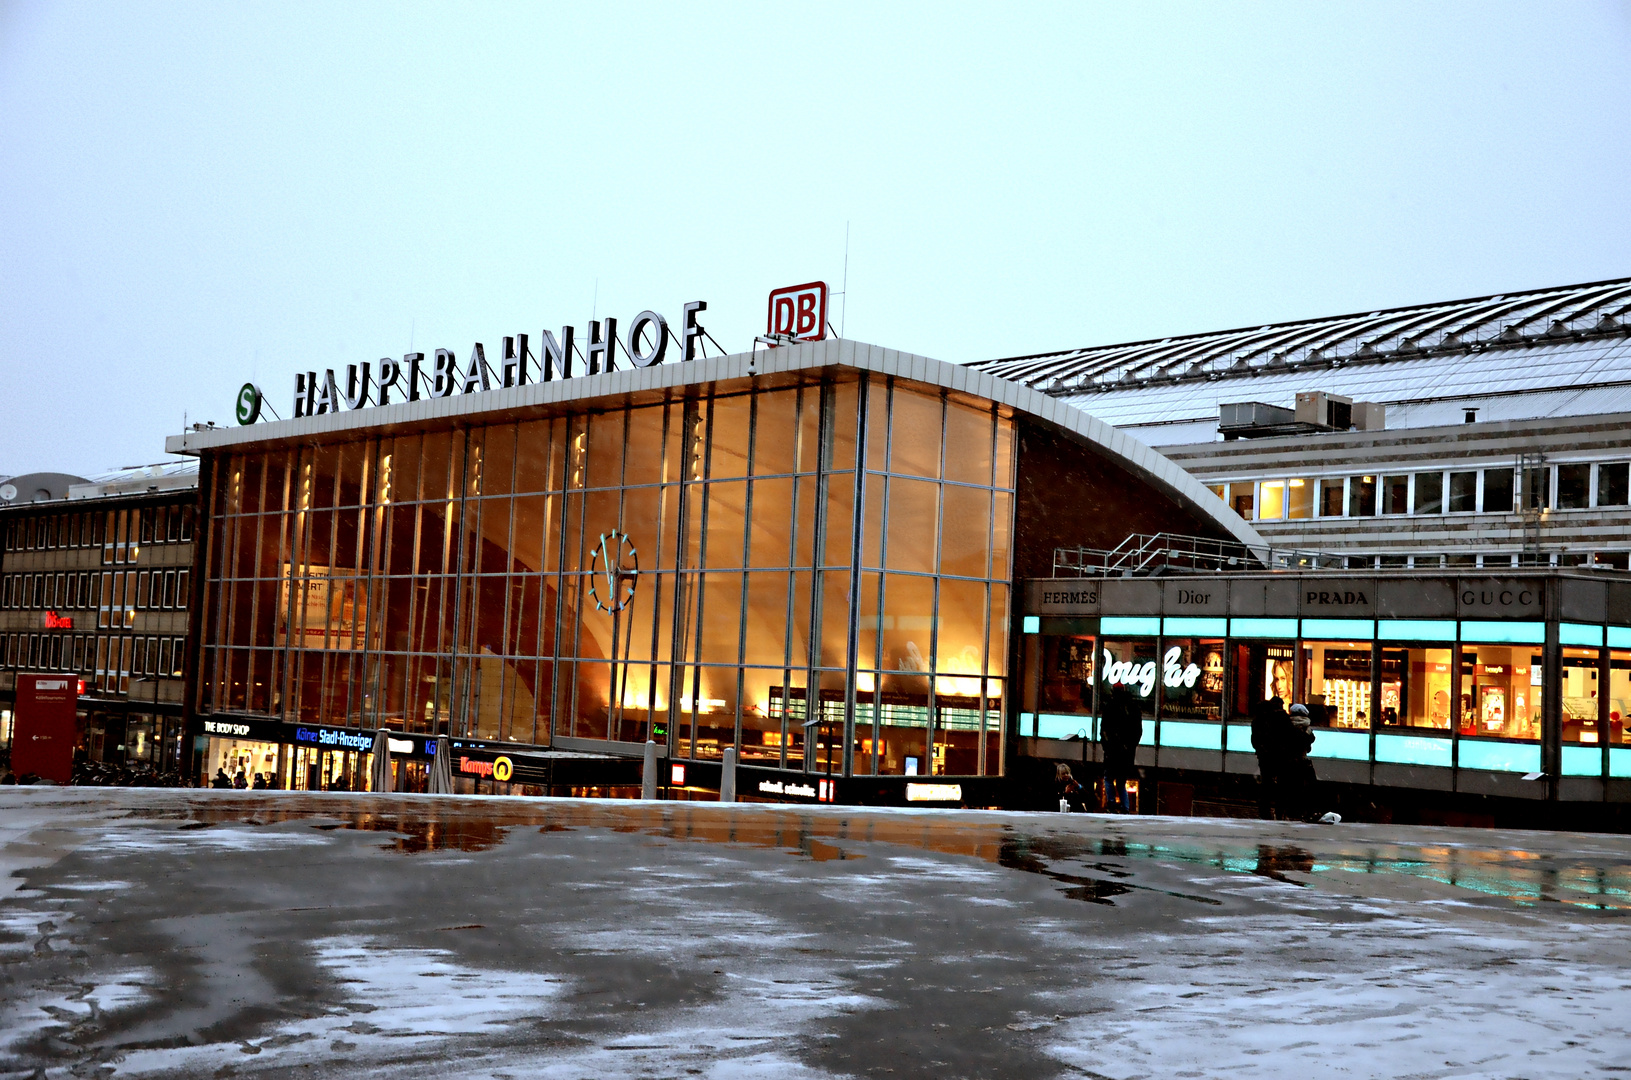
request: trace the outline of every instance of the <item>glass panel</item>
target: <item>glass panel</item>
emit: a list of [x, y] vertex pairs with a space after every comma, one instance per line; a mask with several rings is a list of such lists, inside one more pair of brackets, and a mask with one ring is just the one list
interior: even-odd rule
[[978, 409], [948, 399], [946, 406], [945, 425], [945, 479], [987, 486], [991, 485], [992, 455], [992, 416], [989, 409]]
[[884, 381], [878, 380], [869, 385], [866, 438], [866, 469], [882, 472], [887, 470], [889, 398], [888, 388]]
[[1296, 651], [1292, 641], [1261, 641], [1243, 642], [1238, 640], [1232, 643], [1230, 720], [1249, 721], [1257, 706], [1275, 696], [1289, 704], [1292, 700]]
[[899, 474], [933, 478], [939, 475], [941, 443], [941, 420], [942, 402], [938, 395], [930, 396], [895, 385], [892, 397], [892, 422], [890, 436], [890, 471]]
[[798, 426], [796, 417], [798, 394], [797, 390], [780, 390], [760, 393], [756, 398], [757, 411], [753, 469], [754, 476], [788, 474], [794, 472], [796, 463]]
[[1545, 509], [1550, 507], [1550, 468], [1544, 467], [1523, 469], [1522, 484], [1522, 492], [1523, 506], [1528, 509]]
[[854, 539], [852, 518], [854, 474], [834, 474], [826, 478], [827, 501], [826, 508], [824, 565], [849, 566]]
[[[1117, 687], [1124, 687], [1139, 703], [1143, 717], [1154, 718], [1161, 667], [1155, 639], [1121, 641], [1100, 639], [1099, 672], [1101, 701], [1107, 692]], [[1146, 737], [1153, 736], [1153, 729], [1146, 727]]]
[[1451, 472], [1449, 478], [1449, 493], [1448, 510], [1453, 513], [1477, 511], [1476, 499], [1477, 473], [1473, 471]]
[[1489, 736], [1538, 740], [1541, 726], [1542, 666], [1540, 648], [1525, 646], [1479, 645], [1472, 648], [1463, 647], [1461, 658], [1460, 733], [1464, 736]]
[[587, 476], [584, 482], [588, 487], [599, 488], [616, 487], [622, 483], [623, 449], [625, 444], [624, 411], [593, 414], [588, 419], [587, 436]]
[[1506, 513], [1511, 512], [1514, 506], [1514, 485], [1515, 471], [1511, 469], [1491, 469], [1484, 471], [1484, 484], [1483, 511], [1487, 513], [1495, 512]]
[[900, 672], [929, 672], [932, 651], [934, 624], [934, 578], [891, 574], [885, 576], [883, 612], [879, 619], [884, 670]]
[[624, 467], [624, 483], [630, 486], [661, 483], [663, 479], [663, 459], [664, 447], [663, 428], [665, 412], [663, 407], [633, 408], [628, 415], [628, 431]]
[[[1302, 642], [1303, 691], [1296, 699], [1307, 706], [1313, 723], [1320, 727], [1363, 729], [1369, 728], [1372, 645], [1369, 641], [1345, 642], [1306, 642]], [[1393, 717], [1397, 719], [1397, 687], [1395, 683]], [[1388, 693], [1384, 687], [1384, 701]]]
[[514, 487], [515, 492], [541, 492], [549, 489], [548, 481], [551, 451], [551, 421], [539, 420], [518, 424]]
[[1095, 663], [1097, 657], [1095, 637], [1090, 635], [1050, 635], [1041, 638], [1041, 670], [1040, 711], [1085, 715], [1092, 713]]
[[1288, 517], [1295, 519], [1306, 519], [1313, 516], [1313, 483], [1304, 479], [1294, 478], [1287, 481], [1287, 499]]
[[1599, 725], [1599, 649], [1563, 648], [1561, 663], [1562, 742], [1599, 746], [1604, 742], [1604, 734]]
[[1623, 463], [1599, 465], [1598, 479], [1597, 506], [1626, 506], [1631, 492], [1631, 465]]
[[947, 486], [942, 490], [945, 503], [941, 533], [940, 573], [970, 577], [986, 577], [991, 515], [991, 494], [987, 489]]
[[1253, 520], [1255, 515], [1255, 484], [1250, 482], [1238, 483], [1229, 484], [1229, 496], [1231, 509], [1244, 520]]
[[1631, 717], [1631, 651], [1611, 650], [1609, 654], [1609, 695], [1608, 740], [1616, 746], [1631, 746], [1631, 733], [1628, 729], [1627, 717]]
[[1163, 717], [1217, 721], [1222, 719], [1224, 684], [1224, 641], [1220, 638], [1168, 638], [1163, 641], [1161, 672], [1161, 713]]
[[1414, 511], [1417, 514], [1435, 514], [1443, 512], [1443, 473], [1416, 473], [1415, 484]]
[[1320, 517], [1342, 517], [1344, 506], [1344, 481], [1340, 479], [1321, 479], [1320, 484]]
[[743, 663], [779, 667], [788, 661], [785, 657], [789, 577], [784, 571], [761, 571], [748, 574], [747, 619]]
[[752, 398], [747, 395], [716, 398], [713, 402], [713, 413], [709, 473], [710, 479], [726, 479], [746, 476], [748, 471], [748, 449]]
[[[986, 587], [985, 583], [942, 579], [939, 586], [935, 671], [943, 675], [978, 676], [983, 674], [986, 627]], [[941, 692], [976, 698], [980, 693], [980, 678], [942, 680], [936, 686]]]
[[1408, 492], [1409, 476], [1388, 476], [1383, 480], [1382, 499], [1382, 514], [1405, 514], [1409, 512]]
[[1592, 466], [1588, 464], [1568, 464], [1557, 466], [1557, 504], [1560, 509], [1587, 508], [1590, 504], [1589, 493], [1590, 475]]
[[892, 569], [931, 573], [935, 570], [939, 484], [895, 477], [890, 480], [888, 495], [888, 531], [885, 555], [886, 565]]
[[741, 481], [708, 484], [706, 565], [710, 568], [740, 568], [744, 563], [746, 482]]
[[1349, 478], [1349, 516], [1353, 517], [1372, 516], [1376, 515], [1377, 489], [1375, 476], [1356, 476]]
[[1286, 481], [1273, 481], [1260, 484], [1260, 492], [1259, 517], [1264, 520], [1276, 520], [1284, 518], [1286, 505]]
[[1383, 726], [1398, 726], [1449, 730], [1451, 724], [1453, 683], [1452, 667], [1453, 648], [1446, 645], [1403, 648], [1385, 648], [1382, 653], [1382, 703], [1379, 723]]

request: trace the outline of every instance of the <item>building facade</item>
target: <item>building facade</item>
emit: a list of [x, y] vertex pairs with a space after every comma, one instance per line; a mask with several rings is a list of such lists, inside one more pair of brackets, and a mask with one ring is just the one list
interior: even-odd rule
[[[1276, 546], [1342, 554], [1353, 567], [1595, 565], [1627, 569], [1631, 541], [1631, 280], [1620, 280], [996, 361], [977, 366], [1057, 396], [1155, 447], [1202, 481]], [[1297, 422], [1298, 403], [1319, 396], [1380, 405], [1368, 430], [1355, 423]], [[1248, 404], [1276, 423], [1231, 425], [1229, 412]]]
[[190, 462], [128, 470], [94, 480], [66, 476], [51, 484], [22, 476], [9, 482], [31, 500], [0, 506], [0, 707], [5, 711], [5, 742], [9, 747], [18, 673], [67, 673], [79, 680], [79, 751], [85, 761], [114, 764], [142, 763], [159, 773], [179, 773], [186, 758], [181, 687], [189, 653], [189, 616], [196, 509], [196, 469]]
[[[958, 778], [958, 801], [994, 801], [1014, 743], [1008, 720], [1015, 574], [1041, 573], [1056, 546], [1085, 536], [1111, 544], [1129, 528], [1172, 529], [1253, 544], [1261, 539], [1177, 467], [1085, 415], [1016, 385], [921, 357], [833, 340], [757, 352], [363, 408], [172, 437], [171, 451], [201, 455], [205, 532], [198, 674], [189, 687], [203, 736], [219, 739], [238, 730], [284, 745], [327, 724], [346, 745], [382, 725], [409, 735], [447, 733], [480, 776], [500, 751], [513, 764], [543, 750], [638, 759], [648, 738], [703, 777], [733, 747], [748, 776], [775, 792], [816, 773], [863, 797], [901, 797], [907, 777]], [[359, 762], [330, 755], [322, 775], [355, 775]]]

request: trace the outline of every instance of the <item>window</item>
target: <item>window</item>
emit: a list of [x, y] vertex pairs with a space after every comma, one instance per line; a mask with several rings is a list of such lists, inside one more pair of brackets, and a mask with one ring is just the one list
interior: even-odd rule
[[157, 653], [157, 673], [161, 675], [168, 675], [171, 669], [171, 638], [159, 639]]
[[1286, 497], [1286, 481], [1263, 482], [1260, 486], [1260, 520], [1277, 520], [1285, 517]]
[[1452, 513], [1475, 512], [1477, 508], [1477, 471], [1463, 471], [1449, 473], [1449, 492], [1448, 511]]
[[1247, 641], [1235, 640], [1231, 645], [1230, 719], [1234, 721], [1249, 721], [1256, 707], [1276, 694], [1289, 705], [1292, 701], [1296, 652], [1294, 643], [1290, 641]]
[[1469, 645], [1463, 647], [1461, 659], [1460, 735], [1533, 740], [1539, 739], [1541, 727], [1542, 675], [1542, 652], [1535, 646]]
[[1415, 478], [1414, 510], [1415, 514], [1437, 514], [1443, 512], [1443, 473], [1418, 473]]
[[1522, 498], [1524, 508], [1530, 510], [1541, 510], [1550, 508], [1550, 468], [1543, 466], [1524, 470], [1522, 480]]
[[188, 594], [189, 570], [178, 571], [176, 595], [176, 607], [185, 608], [188, 604]]
[[1372, 645], [1369, 641], [1351, 642], [1326, 642], [1306, 641], [1302, 643], [1304, 686], [1298, 700], [1307, 705], [1314, 726], [1369, 730]]
[[1349, 478], [1349, 517], [1372, 516], [1376, 515], [1377, 489], [1376, 479], [1373, 475]]
[[1310, 481], [1298, 478], [1287, 480], [1287, 517], [1294, 519], [1307, 519], [1313, 516], [1313, 505], [1314, 487]]
[[1383, 480], [1382, 499], [1382, 514], [1400, 515], [1409, 513], [1409, 476], [1388, 476]]
[[1617, 463], [1598, 466], [1597, 506], [1624, 506], [1628, 504], [1628, 495], [1631, 495], [1631, 466], [1626, 463]]
[[1557, 505], [1559, 509], [1576, 509], [1590, 507], [1590, 476], [1592, 468], [1591, 464], [1566, 464], [1557, 467]]
[[135, 607], [146, 610], [149, 606], [149, 597], [150, 575], [149, 571], [143, 571], [138, 574], [137, 595]]
[[1339, 517], [1343, 515], [1345, 492], [1343, 479], [1320, 479], [1319, 512], [1320, 517]]
[[1492, 469], [1484, 471], [1484, 484], [1483, 513], [1511, 513], [1514, 505], [1514, 469]]
[[1449, 731], [1451, 725], [1453, 682], [1452, 668], [1453, 647], [1449, 644], [1435, 646], [1383, 647], [1381, 659], [1381, 698], [1378, 723], [1383, 727], [1410, 727]]
[[1229, 485], [1229, 505], [1243, 519], [1252, 520], [1255, 514], [1254, 493], [1255, 484], [1248, 482], [1243, 483], [1237, 482]]
[[1222, 720], [1225, 642], [1221, 639], [1168, 638], [1162, 641], [1163, 653], [1160, 664], [1161, 714], [1164, 719]]
[[12, 604], [13, 583], [14, 575], [5, 575], [0, 581], [0, 608], [10, 608]]
[[1562, 650], [1561, 675], [1562, 742], [1600, 746], [1603, 739], [1599, 724], [1599, 649], [1566, 647]]
[[35, 589], [36, 575], [30, 574], [24, 576], [24, 598], [21, 606], [25, 608], [33, 608], [35, 601]]

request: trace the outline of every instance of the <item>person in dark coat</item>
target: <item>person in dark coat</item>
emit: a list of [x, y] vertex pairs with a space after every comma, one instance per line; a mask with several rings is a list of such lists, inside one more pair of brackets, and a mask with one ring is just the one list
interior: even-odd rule
[[1260, 817], [1271, 820], [1277, 818], [1283, 796], [1281, 788], [1285, 774], [1287, 752], [1290, 747], [1291, 720], [1281, 697], [1277, 694], [1258, 705], [1253, 711], [1251, 731], [1252, 746], [1257, 755], [1259, 768], [1259, 805]]
[[1135, 754], [1143, 732], [1143, 718], [1140, 704], [1126, 686], [1118, 685], [1110, 690], [1102, 709], [1101, 730], [1107, 810], [1122, 813], [1131, 811], [1126, 782], [1136, 776]]
[[233, 783], [223, 770], [218, 768], [217, 772], [210, 785], [214, 789], [230, 789]]
[[1284, 757], [1282, 763], [1281, 786], [1281, 813], [1289, 820], [1312, 820], [1312, 803], [1316, 778], [1313, 765], [1309, 755], [1315, 740], [1312, 731], [1312, 720], [1308, 708], [1301, 704], [1293, 704], [1288, 711], [1289, 726], [1285, 733]]

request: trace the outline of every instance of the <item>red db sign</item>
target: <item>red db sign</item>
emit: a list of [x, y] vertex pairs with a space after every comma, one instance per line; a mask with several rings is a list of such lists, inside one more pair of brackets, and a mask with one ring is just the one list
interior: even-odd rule
[[828, 288], [826, 283], [819, 281], [775, 290], [769, 294], [766, 335], [789, 335], [799, 341], [818, 341], [826, 338]]

